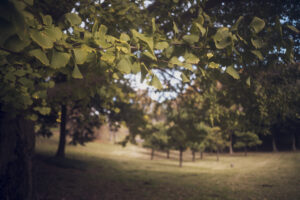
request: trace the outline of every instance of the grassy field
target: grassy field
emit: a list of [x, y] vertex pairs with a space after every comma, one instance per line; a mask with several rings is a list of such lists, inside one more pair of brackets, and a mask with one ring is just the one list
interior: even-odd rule
[[57, 140], [37, 138], [36, 150], [37, 154], [35, 161], [35, 179], [38, 198], [48, 200], [152, 200], [160, 199], [181, 200], [189, 199], [194, 200], [293, 200], [300, 200], [300, 152], [294, 153], [251, 153], [245, 158], [243, 154], [227, 155], [221, 155], [219, 163], [215, 156], [205, 154], [204, 160], [199, 159], [192, 163], [190, 153], [186, 152], [184, 156], [183, 168], [178, 167], [178, 152], [171, 152], [171, 159], [167, 160], [164, 153], [158, 153], [154, 160], [150, 160], [149, 151], [132, 145], [122, 148], [121, 146], [96, 142], [90, 143], [85, 146], [67, 146], [67, 158], [63, 160], [53, 158], [57, 145]]

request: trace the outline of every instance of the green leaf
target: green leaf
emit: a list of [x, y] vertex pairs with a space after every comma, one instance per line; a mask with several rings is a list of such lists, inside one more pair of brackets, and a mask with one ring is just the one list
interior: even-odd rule
[[36, 107], [32, 108], [36, 111], [37, 111], [41, 114], [43, 115], [47, 115], [50, 114], [51, 110], [51, 108], [49, 107]]
[[52, 17], [49, 15], [41, 15], [43, 21], [43, 25], [44, 24], [48, 26], [52, 25]]
[[143, 63], [141, 63], [141, 82], [143, 82], [146, 77], [146, 76], [149, 72], [149, 71], [145, 64]]
[[76, 79], [83, 79], [83, 77], [76, 63], [75, 65], [72, 73], [72, 77]]
[[100, 37], [104, 37], [102, 36], [106, 35], [108, 29], [105, 25], [101, 24], [103, 25], [100, 25], [100, 27], [99, 31]]
[[195, 23], [196, 27], [200, 30], [202, 37], [205, 35], [206, 31], [206, 30], [201, 24], [197, 23]]
[[244, 18], [244, 16], [240, 16], [233, 26], [231, 28], [232, 31], [237, 31], [238, 29], [238, 27], [240, 23]]
[[182, 66], [183, 64], [183, 63], [179, 61], [177, 57], [174, 56], [174, 58], [173, 56], [169, 62], [169, 67], [173, 67], [173, 65], [175, 65]]
[[198, 42], [199, 38], [199, 36], [197, 35], [191, 34], [193, 35], [187, 35], [183, 36], [183, 38], [182, 39], [186, 42], [190, 44], [195, 44], [193, 43]]
[[159, 42], [155, 44], [155, 48], [159, 50], [161, 50], [165, 49], [169, 47], [169, 44], [167, 42], [163, 41], [164, 42]]
[[51, 64], [50, 67], [56, 69], [63, 67], [65, 67], [68, 63], [70, 59], [70, 54], [61, 52], [58, 52], [54, 50], [52, 56], [51, 60]]
[[246, 83], [250, 88], [251, 83], [250, 76], [249, 76], [246, 81]]
[[235, 79], [240, 79], [240, 77], [238, 73], [234, 68], [233, 66], [230, 66], [226, 68], [226, 73], [227, 73]]
[[81, 19], [77, 14], [73, 13], [67, 13], [65, 16], [67, 20], [68, 20], [72, 27], [73, 26], [81, 24]]
[[264, 44], [262, 40], [263, 39], [257, 38], [259, 39], [255, 39], [251, 38], [251, 41], [253, 45], [256, 49], [262, 48]]
[[163, 88], [161, 83], [159, 79], [158, 79], [156, 75], [153, 75], [152, 79], [150, 84], [159, 90], [161, 90]]
[[134, 37], [135, 37], [141, 40], [147, 44], [152, 54], [154, 55], [153, 46], [154, 46], [153, 39], [152, 37], [148, 37], [143, 34], [139, 33], [136, 31], [132, 29], [131, 31]]
[[77, 48], [79, 49], [73, 49], [74, 54], [76, 63], [79, 64], [84, 64], [84, 63], [86, 60], [88, 55], [88, 51], [84, 50], [85, 49], [81, 49]]
[[144, 55], [155, 61], [157, 61], [157, 60], [156, 56], [152, 56], [154, 55], [152, 54], [148, 51], [144, 52], [143, 51], [143, 55]]
[[190, 82], [190, 81], [183, 72], [182, 74], [181, 72], [181, 78], [184, 83]]
[[173, 22], [173, 29], [175, 34], [178, 34], [179, 32], [178, 28], [175, 22]]
[[51, 65], [50, 64], [48, 59], [45, 53], [40, 49], [35, 49], [30, 51], [29, 50], [29, 55], [30, 55], [34, 57], [40, 61], [41, 63], [47, 66]]
[[286, 25], [290, 30], [294, 31], [294, 32], [299, 34], [300, 32], [297, 28], [291, 25]]
[[259, 33], [265, 26], [265, 24], [264, 20], [261, 19], [257, 17], [254, 17], [251, 23], [250, 22], [250, 27], [255, 33]]
[[136, 74], [141, 71], [141, 68], [140, 63], [136, 62], [132, 65], [132, 73], [135, 74]]
[[100, 58], [102, 60], [108, 63], [109, 64], [113, 64], [115, 60], [115, 55], [111, 52], [106, 52], [105, 54], [104, 52]]
[[183, 67], [191, 71], [193, 71], [193, 69], [192, 64], [188, 63], [183, 63]]
[[155, 18], [152, 18], [151, 22], [152, 20], [152, 32], [154, 33], [156, 31]]
[[52, 27], [54, 26], [48, 28], [44, 28], [46, 29], [42, 32], [53, 42], [54, 42], [61, 39], [62, 37], [62, 31], [57, 27]]
[[211, 53], [207, 53], [207, 56], [209, 60], [212, 56], [213, 58], [213, 53], [209, 52]]
[[258, 60], [262, 60], [260, 61], [264, 60], [264, 58], [260, 51], [256, 50], [255, 50], [250, 51], [260, 59]]
[[216, 34], [213, 37], [215, 44], [218, 49], [223, 49], [232, 44], [232, 35], [230, 31], [229, 33], [229, 29], [227, 27], [223, 27], [218, 29]]
[[186, 64], [187, 63], [194, 64], [198, 64], [198, 63], [200, 60], [198, 57], [191, 53], [187, 52], [186, 52], [184, 56]]
[[131, 71], [131, 66], [132, 66], [131, 62], [127, 57], [123, 57], [119, 62], [117, 65], [117, 67], [120, 72], [124, 74], [129, 74]]
[[52, 48], [53, 46], [53, 41], [50, 39], [48, 37], [44, 32], [38, 31], [34, 29], [30, 29], [29, 34], [30, 32], [30, 36], [34, 42], [35, 42], [41, 47], [45, 49]]
[[208, 66], [210, 68], [219, 68], [219, 64], [218, 64], [214, 62], [210, 62]]
[[126, 41], [126, 42], [130, 40], [130, 38], [126, 33], [122, 33], [120, 37], [120, 40], [125, 41]]
[[4, 47], [9, 50], [15, 52], [21, 52], [25, 48], [31, 44], [30, 40], [22, 40], [16, 35], [15, 35], [11, 37], [5, 42]]

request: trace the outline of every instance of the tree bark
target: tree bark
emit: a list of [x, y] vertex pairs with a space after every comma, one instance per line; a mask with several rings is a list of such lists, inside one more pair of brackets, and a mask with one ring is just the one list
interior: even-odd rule
[[179, 160], [179, 167], [182, 167], [183, 157], [183, 150], [180, 149]]
[[155, 159], [154, 158], [154, 153], [155, 151], [153, 147], [151, 150], [151, 160]]
[[192, 152], [192, 161], [195, 162], [195, 153], [197, 152], [193, 151]]
[[297, 150], [296, 145], [296, 135], [294, 132], [292, 135], [292, 150], [295, 151]]
[[67, 106], [65, 105], [61, 105], [61, 118], [60, 129], [60, 133], [58, 149], [56, 155], [56, 157], [64, 158], [65, 157], [65, 153], [66, 137], [66, 129], [67, 113]]
[[34, 199], [33, 177], [32, 170], [33, 167], [32, 162], [32, 158], [34, 154], [35, 137], [34, 130], [34, 126], [33, 122], [25, 119], [24, 116], [20, 116], [13, 118], [9, 118], [8, 114], [0, 112], [0, 199], [6, 200], [7, 199], [12, 200], [16, 200], [20, 199], [25, 200], [30, 200]]
[[203, 160], [203, 151], [200, 151], [200, 159]]
[[275, 139], [274, 135], [272, 133], [272, 144], [273, 152], [278, 152], [278, 151]]
[[233, 149], [233, 140], [232, 142], [233, 138], [232, 140], [232, 134], [230, 134], [230, 139], [229, 148], [229, 152], [231, 156], [234, 152]]

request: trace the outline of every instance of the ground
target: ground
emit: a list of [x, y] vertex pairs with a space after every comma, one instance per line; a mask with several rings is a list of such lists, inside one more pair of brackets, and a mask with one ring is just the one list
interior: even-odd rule
[[67, 146], [66, 159], [62, 160], [53, 158], [57, 145], [57, 138], [49, 139], [37, 138], [36, 150], [37, 154], [35, 161], [35, 179], [38, 199], [47, 200], [152, 200], [160, 199], [165, 200], [184, 200], [188, 199], [195, 200], [294, 200], [300, 199], [300, 152], [262, 153], [250, 153], [245, 158], [242, 153], [237, 153], [231, 156], [225, 154], [221, 156], [218, 163], [214, 154], [205, 154], [204, 160], [200, 160], [198, 154], [196, 162], [192, 162], [191, 152], [185, 152], [183, 167], [178, 168], [178, 152], [171, 152], [171, 160], [166, 159], [166, 153], [158, 152], [154, 160], [150, 161], [150, 150], [131, 145], [124, 148], [118, 145], [98, 142], [89, 143], [85, 146]]

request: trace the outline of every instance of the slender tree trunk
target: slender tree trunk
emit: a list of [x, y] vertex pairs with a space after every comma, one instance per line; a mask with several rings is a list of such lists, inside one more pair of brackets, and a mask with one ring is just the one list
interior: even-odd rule
[[168, 149], [166, 153], [167, 153], [167, 159], [171, 158], [170, 157], [170, 150]]
[[151, 150], [151, 160], [153, 160], [154, 159], [154, 155], [155, 151], [153, 147]]
[[195, 162], [195, 153], [197, 152], [193, 151], [192, 152], [192, 161]]
[[247, 147], [245, 145], [244, 150], [244, 155], [247, 156]]
[[230, 135], [229, 150], [230, 155], [232, 155], [234, 153], [233, 148], [233, 140], [232, 142], [233, 138], [232, 133]]
[[297, 150], [296, 145], [296, 135], [294, 132], [292, 135], [292, 150], [295, 151]]
[[16, 117], [12, 118], [8, 117], [8, 114], [0, 112], [0, 199], [7, 200], [16, 200], [20, 199], [25, 200], [30, 200], [34, 199], [33, 175], [32, 172], [33, 165], [32, 164], [32, 158], [34, 154], [35, 137], [34, 130], [34, 125], [32, 121], [25, 120], [23, 116]]
[[183, 150], [180, 149], [179, 162], [179, 166], [182, 167], [183, 157]]
[[217, 161], [219, 161], [219, 151], [218, 147], [216, 153], [217, 157]]
[[200, 159], [203, 160], [203, 151], [200, 151]]
[[56, 157], [64, 158], [65, 156], [66, 137], [66, 129], [67, 113], [67, 106], [65, 105], [61, 105], [61, 116], [60, 131], [59, 144], [58, 149], [56, 155]]
[[274, 135], [272, 133], [272, 142], [273, 152], [278, 152], [278, 151], [275, 139]]

